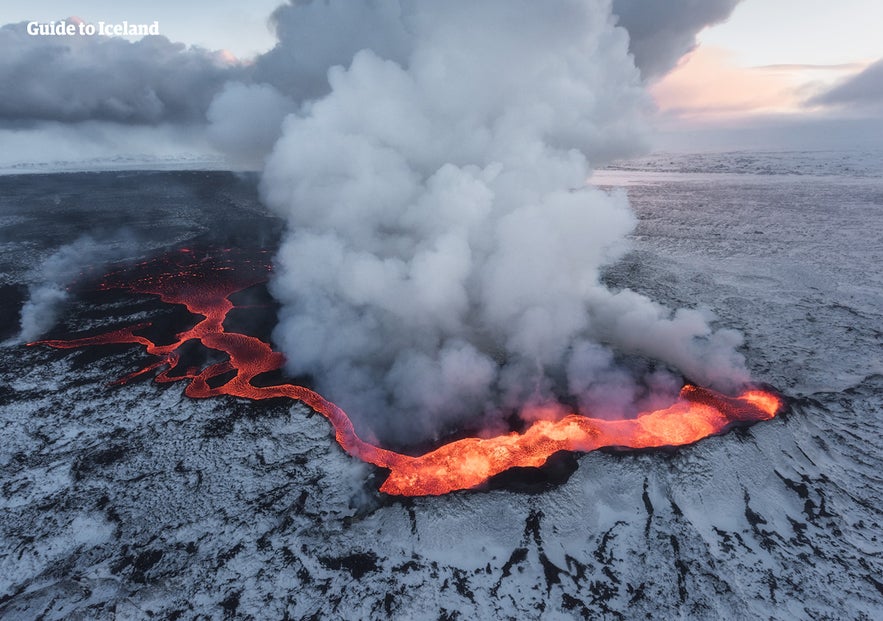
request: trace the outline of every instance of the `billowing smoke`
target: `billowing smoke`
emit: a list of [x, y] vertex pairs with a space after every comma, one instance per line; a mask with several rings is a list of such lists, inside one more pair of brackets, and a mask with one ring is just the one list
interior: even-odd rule
[[[283, 305], [275, 337], [288, 356], [290, 372], [312, 374], [321, 390], [349, 411], [360, 425], [394, 440], [429, 438], [484, 413], [490, 422], [507, 410], [564, 399], [586, 409], [603, 407], [615, 414], [629, 411], [676, 386], [672, 374], [650, 362], [620, 364], [622, 356], [660, 361], [699, 382], [721, 386], [746, 380], [737, 334], [710, 329], [707, 317], [694, 310], [669, 311], [633, 291], [609, 291], [599, 280], [600, 270], [628, 251], [627, 237], [636, 222], [623, 193], [611, 194], [585, 186], [592, 166], [641, 150], [647, 100], [625, 30], [617, 28], [607, 0], [381, 0], [356, 2], [297, 2], [276, 13], [281, 42], [273, 57], [292, 60], [304, 97], [315, 97], [284, 121], [282, 134], [267, 162], [261, 185], [265, 202], [288, 220], [289, 229], [278, 256], [273, 291]], [[301, 38], [284, 29], [288, 14], [303, 15]]]
[[54, 326], [70, 297], [69, 287], [79, 278], [105, 263], [121, 258], [129, 253], [132, 245], [130, 236], [125, 233], [120, 233], [112, 239], [99, 240], [87, 235], [61, 247], [34, 269], [30, 277], [31, 283], [28, 289], [28, 298], [21, 311], [21, 330], [18, 338], [19, 342], [30, 342], [36, 340]]
[[[220, 92], [226, 81], [239, 81], [251, 84], [269, 85], [297, 103], [325, 95], [329, 89], [326, 71], [334, 65], [348, 65], [356, 52], [369, 48], [382, 57], [402, 64], [413, 50], [416, 33], [408, 24], [409, 15], [421, 11], [419, 0], [292, 0], [278, 8], [270, 18], [280, 43], [250, 65], [239, 63], [224, 53], [174, 43], [162, 36], [148, 36], [133, 42], [118, 37], [96, 36], [45, 37], [28, 35], [25, 22], [0, 26], [0, 120], [17, 121], [47, 120], [69, 122], [100, 120], [127, 123], [202, 122], [214, 96], [231, 98], [230, 91]], [[701, 28], [726, 19], [740, 0], [673, 0], [663, 3], [650, 3], [639, 0], [614, 0], [612, 9], [618, 24], [627, 30], [636, 64], [646, 77], [655, 77], [672, 68], [680, 57], [696, 45], [695, 35]], [[256, 105], [267, 104], [266, 96], [257, 96]], [[249, 100], [241, 99], [246, 111]]]
[[209, 104], [225, 82], [242, 77], [241, 67], [229, 62], [222, 54], [171, 42], [163, 36], [149, 36], [134, 42], [117, 37], [93, 36], [42, 37], [28, 35], [25, 22], [0, 26], [0, 121], [53, 121], [72, 122], [96, 120], [135, 124], [156, 124], [162, 122], [202, 122]]
[[[255, 80], [271, 84], [298, 100], [311, 99], [328, 93], [327, 68], [337, 65], [347, 65], [355, 53], [363, 49], [371, 49], [381, 57], [398, 62], [405, 60], [413, 47], [414, 31], [407, 25], [407, 16], [419, 10], [416, 2], [404, 0], [328, 0], [324, 2], [309, 0], [292, 0], [278, 8], [271, 17], [279, 42], [274, 49], [258, 58], [254, 73]], [[636, 66], [646, 78], [658, 77], [673, 68], [681, 57], [697, 45], [696, 34], [704, 28], [726, 20], [741, 0], [669, 0], [655, 3], [644, 0], [612, 0], [612, 9], [617, 25], [627, 29]]]
[[[278, 39], [276, 47], [257, 58], [253, 66], [243, 68], [242, 83], [220, 94], [209, 113], [210, 133], [214, 145], [238, 161], [260, 162], [270, 150], [264, 132], [276, 121], [280, 98], [297, 105], [323, 97], [330, 92], [329, 69], [336, 66], [348, 66], [359, 51], [369, 49], [380, 58], [405, 65], [413, 51], [419, 34], [412, 26], [413, 16], [423, 10], [418, 0], [291, 0], [276, 9], [270, 19]], [[612, 0], [612, 10], [616, 24], [629, 32], [629, 50], [645, 80], [658, 77], [674, 67], [679, 59], [696, 46], [696, 34], [704, 28], [727, 18], [740, 0], [673, 0], [663, 3], [650, 3], [639, 0]], [[246, 84], [258, 84], [261, 91], [246, 92]], [[252, 134], [247, 130], [252, 123], [262, 123]], [[504, 23], [492, 26], [489, 34], [505, 27]], [[269, 109], [266, 121], [257, 121], [263, 111]], [[249, 111], [243, 120], [243, 110]]]
[[[595, 415], [623, 415], [675, 390], [682, 372], [697, 382], [723, 387], [746, 380], [737, 333], [711, 330], [709, 317], [692, 310], [670, 311], [631, 291], [611, 291], [600, 283], [599, 272], [628, 251], [627, 237], [636, 222], [625, 197], [585, 186], [592, 167], [644, 150], [644, 119], [651, 106], [642, 84], [673, 66], [705, 25], [726, 18], [738, 0], [674, 0], [663, 10], [627, 0], [532, 0], [291, 0], [272, 15], [279, 45], [249, 66], [228, 63], [224, 56], [150, 37], [136, 42], [100, 37], [28, 38], [21, 23], [0, 28], [0, 119], [8, 125], [49, 121], [87, 126], [91, 122], [204, 127], [212, 143], [238, 160], [265, 165], [261, 188], [266, 203], [290, 221], [272, 288], [283, 305], [276, 337], [288, 356], [291, 372], [312, 374], [319, 388], [351, 412], [360, 428], [399, 440], [428, 438], [468, 421], [490, 426], [509, 411], [540, 412], [523, 406], [562, 402]], [[61, 258], [34, 289], [22, 317], [22, 338], [34, 339], [53, 323], [73, 261]], [[88, 257], [88, 241], [69, 254]]]
[[207, 112], [208, 128], [208, 137], [214, 146], [230, 155], [233, 159], [243, 163], [261, 165], [264, 157], [269, 153], [279, 136], [283, 119], [296, 108], [295, 103], [269, 84], [257, 84], [249, 85], [239, 82], [229, 82], [212, 102]]
[[277, 8], [270, 18], [279, 42], [274, 48], [257, 59], [253, 78], [257, 81], [271, 84], [299, 102], [327, 94], [329, 89], [327, 76], [328, 68], [338, 65], [348, 65], [359, 50], [368, 49], [389, 60], [403, 61], [412, 47], [414, 33], [408, 30], [402, 18], [412, 10], [410, 0], [327, 0], [320, 2], [309, 0], [293, 0]]
[[[67, 124], [88, 143], [94, 123], [105, 123], [121, 136], [108, 147], [131, 156], [128, 126], [172, 127], [178, 149], [202, 152], [205, 132], [212, 146], [230, 157], [231, 163], [260, 167], [279, 134], [282, 116], [329, 93], [328, 68], [349, 65], [357, 52], [369, 48], [379, 57], [404, 65], [415, 47], [417, 33], [411, 25], [411, 17], [423, 10], [420, 0], [291, 0], [277, 8], [269, 20], [279, 40], [276, 46], [250, 63], [238, 61], [225, 52], [211, 51], [170, 41], [162, 36], [148, 36], [134, 42], [117, 37], [76, 35], [63, 37], [27, 35], [26, 22], [0, 26], [0, 124], [8, 134], [24, 136], [25, 141], [50, 142], [58, 124]], [[629, 32], [629, 47], [644, 78], [658, 77], [696, 44], [695, 35], [702, 28], [725, 18], [739, 0], [671, 0], [665, 3], [650, 3], [637, 0], [612, 0], [617, 23]], [[159, 135], [156, 142], [169, 142], [166, 135]], [[493, 31], [505, 27], [505, 23], [495, 25]], [[147, 151], [163, 151], [162, 146]]]
[[658, 77], [672, 69], [683, 55], [697, 46], [696, 34], [707, 26], [724, 21], [742, 0], [667, 0], [663, 2], [649, 2], [645, 0], [613, 0], [613, 11], [618, 17], [618, 23], [629, 31], [631, 42], [631, 49], [637, 65], [646, 78]]

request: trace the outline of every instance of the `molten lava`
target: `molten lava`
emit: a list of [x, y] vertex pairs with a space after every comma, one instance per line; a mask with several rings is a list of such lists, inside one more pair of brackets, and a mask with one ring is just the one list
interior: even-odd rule
[[[223, 259], [201, 257], [186, 249], [161, 261], [165, 271], [156, 274], [157, 260], [140, 264], [141, 276], [121, 272], [109, 275], [101, 289], [127, 289], [136, 293], [156, 295], [165, 303], [184, 305], [190, 313], [204, 317], [191, 328], [176, 335], [176, 341], [160, 346], [140, 333], [152, 324], [144, 323], [89, 337], [70, 340], [47, 340], [36, 343], [63, 350], [93, 345], [138, 344], [157, 359], [146, 367], [117, 381], [121, 384], [155, 369], [166, 367], [154, 378], [158, 382], [189, 380], [184, 393], [194, 399], [225, 395], [256, 400], [286, 398], [300, 401], [331, 421], [337, 441], [346, 452], [364, 461], [391, 470], [380, 490], [388, 494], [412, 496], [437, 495], [478, 486], [492, 477], [513, 467], [539, 467], [558, 451], [588, 452], [605, 446], [638, 449], [689, 444], [726, 430], [734, 424], [773, 419], [782, 405], [778, 396], [760, 389], [749, 390], [734, 398], [691, 385], [684, 386], [677, 401], [665, 409], [642, 413], [633, 419], [607, 420], [572, 414], [556, 421], [537, 421], [521, 434], [516, 432], [487, 439], [469, 438], [453, 441], [421, 456], [409, 456], [375, 446], [359, 438], [346, 412], [308, 388], [291, 384], [261, 387], [253, 384], [255, 376], [281, 368], [285, 358], [258, 338], [225, 330], [223, 323], [234, 306], [229, 297], [267, 279], [268, 263], [228, 255]], [[180, 363], [180, 347], [192, 340], [226, 355], [227, 359], [203, 369], [191, 368], [173, 376]], [[210, 382], [233, 372], [233, 377], [213, 388]]]

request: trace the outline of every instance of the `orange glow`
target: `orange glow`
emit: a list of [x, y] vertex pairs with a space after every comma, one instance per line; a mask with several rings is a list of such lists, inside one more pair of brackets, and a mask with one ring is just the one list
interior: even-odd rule
[[[783, 404], [775, 394], [752, 388], [734, 399], [706, 389], [688, 385], [683, 388], [677, 401], [667, 408], [641, 414], [634, 419], [606, 420], [573, 414], [549, 420], [561, 407], [553, 403], [524, 433], [511, 433], [490, 438], [467, 438], [449, 443], [420, 456], [409, 456], [378, 447], [359, 438], [346, 412], [310, 389], [290, 384], [260, 387], [251, 382], [258, 375], [281, 368], [285, 358], [258, 338], [225, 330], [223, 323], [234, 306], [229, 297], [265, 280], [268, 268], [266, 262], [243, 259], [227, 251], [225, 259], [198, 259], [193, 251], [184, 249], [172, 257], [138, 265], [147, 275], [139, 276], [110, 274], [102, 289], [124, 288], [137, 293], [156, 295], [166, 303], [184, 305], [192, 314], [204, 317], [191, 328], [176, 335], [175, 342], [160, 346], [139, 333], [151, 324], [144, 323], [85, 338], [69, 340], [49, 340], [31, 344], [67, 349], [96, 345], [139, 344], [158, 360], [117, 381], [121, 384], [159, 368], [167, 367], [155, 377], [157, 382], [189, 381], [184, 393], [193, 399], [226, 395], [256, 400], [284, 398], [300, 401], [328, 419], [334, 429], [336, 440], [347, 453], [391, 472], [380, 489], [387, 494], [413, 496], [436, 495], [477, 487], [493, 476], [514, 467], [540, 467], [558, 451], [588, 452], [605, 446], [640, 449], [688, 444], [724, 431], [734, 424], [766, 420], [775, 416]], [[180, 366], [179, 348], [191, 339], [226, 355], [228, 360], [200, 369], [187, 369], [183, 375], [171, 375]], [[235, 376], [217, 386], [209, 385], [212, 380], [235, 370]], [[158, 275], [152, 274], [158, 266], [166, 270]]]

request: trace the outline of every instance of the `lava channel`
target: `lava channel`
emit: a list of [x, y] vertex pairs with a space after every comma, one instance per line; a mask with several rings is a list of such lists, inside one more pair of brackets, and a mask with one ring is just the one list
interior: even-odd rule
[[[423, 455], [411, 456], [384, 449], [360, 439], [345, 411], [306, 387], [286, 383], [272, 386], [257, 386], [252, 382], [256, 376], [281, 369], [285, 357], [259, 338], [225, 330], [223, 323], [234, 306], [229, 297], [266, 280], [270, 267], [267, 261], [248, 259], [228, 250], [223, 258], [200, 257], [186, 249], [167, 257], [142, 263], [134, 271], [110, 273], [99, 289], [120, 289], [157, 296], [165, 303], [184, 305], [191, 314], [204, 317], [191, 328], [176, 335], [173, 343], [160, 345], [140, 333], [152, 324], [143, 323], [88, 337], [69, 340], [47, 340], [30, 343], [65, 350], [97, 345], [127, 344], [140, 345], [157, 360], [143, 368], [116, 381], [120, 384], [161, 368], [154, 381], [164, 383], [188, 380], [184, 393], [190, 398], [207, 398], [224, 395], [255, 400], [285, 398], [300, 401], [329, 420], [334, 429], [337, 443], [351, 456], [391, 471], [379, 490], [390, 495], [415, 496], [439, 495], [480, 486], [493, 476], [515, 467], [540, 467], [558, 451], [586, 452], [605, 447], [640, 449], [686, 445], [723, 432], [735, 424], [756, 422], [773, 418], [783, 406], [779, 396], [762, 389], [750, 389], [733, 398], [693, 385], [685, 385], [676, 402], [666, 408], [642, 413], [633, 419], [607, 420], [571, 414], [556, 421], [537, 421], [524, 431], [487, 438], [470, 437], [448, 443]], [[180, 347], [194, 340], [227, 356], [226, 360], [203, 368], [189, 368], [179, 375]], [[221, 376], [233, 374], [225, 382]]]

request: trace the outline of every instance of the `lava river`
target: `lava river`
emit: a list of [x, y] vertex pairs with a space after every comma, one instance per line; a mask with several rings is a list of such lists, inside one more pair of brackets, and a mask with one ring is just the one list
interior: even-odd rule
[[[752, 388], [733, 398], [689, 384], [682, 389], [676, 402], [664, 409], [642, 413], [633, 419], [607, 420], [571, 414], [555, 421], [537, 421], [524, 431], [488, 438], [466, 438], [448, 443], [423, 455], [411, 456], [381, 448], [359, 438], [346, 412], [307, 387], [288, 384], [257, 386], [252, 382], [257, 376], [281, 368], [285, 358], [259, 338], [225, 330], [224, 321], [234, 306], [230, 296], [266, 280], [269, 267], [266, 261], [243, 258], [229, 250], [222, 259], [201, 256], [187, 249], [165, 258], [142, 263], [132, 272], [111, 273], [102, 284], [101, 289], [125, 289], [135, 293], [157, 295], [164, 303], [184, 305], [191, 314], [204, 317], [191, 328], [176, 335], [175, 342], [160, 345], [141, 334], [151, 324], [143, 323], [88, 337], [70, 340], [46, 340], [30, 344], [70, 349], [96, 345], [138, 344], [157, 359], [142, 369], [119, 380], [120, 384], [160, 368], [156, 382], [188, 381], [184, 394], [194, 399], [225, 395], [255, 400], [282, 398], [298, 400], [330, 420], [338, 443], [348, 454], [391, 471], [380, 489], [387, 494], [411, 496], [436, 495], [479, 486], [493, 476], [514, 467], [539, 467], [558, 451], [588, 452], [605, 446], [638, 449], [689, 444], [721, 432], [738, 423], [749, 423], [774, 418], [783, 404], [774, 393]], [[191, 340], [226, 355], [227, 360], [201, 368], [180, 369], [180, 348]]]

